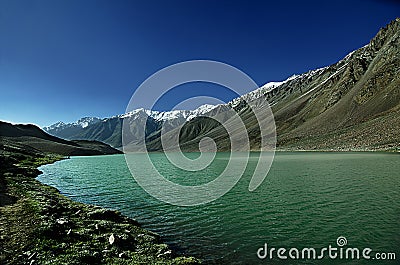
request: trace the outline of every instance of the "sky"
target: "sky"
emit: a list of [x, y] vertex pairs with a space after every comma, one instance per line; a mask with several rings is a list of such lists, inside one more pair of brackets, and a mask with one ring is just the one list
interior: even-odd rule
[[[167, 66], [189, 60], [214, 60], [234, 66], [248, 75], [260, 86], [270, 81], [281, 81], [290, 76], [335, 63], [351, 51], [364, 46], [383, 27], [400, 14], [400, 1], [368, 0], [308, 1], [225, 1], [199, 0], [183, 1], [65, 0], [0, 0], [0, 120], [10, 121], [14, 123], [29, 123], [46, 126], [59, 121], [72, 122], [82, 117], [93, 116], [102, 118], [124, 113], [128, 103], [136, 88], [151, 75]], [[234, 98], [235, 94], [221, 87], [204, 83], [192, 83], [177, 87], [162, 97], [153, 109], [160, 110], [170, 110], [178, 103], [192, 97], [203, 96], [213, 97], [225, 102]], [[182, 107], [188, 109], [197, 107], [196, 104], [213, 102], [198, 102]], [[151, 103], [144, 100], [141, 107], [147, 107]]]

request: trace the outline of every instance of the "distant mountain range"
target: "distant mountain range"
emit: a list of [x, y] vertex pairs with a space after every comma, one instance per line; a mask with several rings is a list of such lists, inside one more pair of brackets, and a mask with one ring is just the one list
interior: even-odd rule
[[176, 110], [164, 112], [147, 110], [142, 108], [128, 113], [108, 118], [101, 119], [92, 117], [86, 117], [81, 119], [74, 123], [67, 123], [59, 122], [50, 126], [42, 128], [48, 133], [64, 139], [72, 140], [73, 139], [96, 140], [107, 143], [117, 148], [121, 148], [122, 146], [121, 132], [123, 119], [129, 118], [130, 120], [137, 121], [137, 123], [147, 121], [150, 135], [160, 129], [162, 124], [167, 124], [171, 127], [175, 127], [181, 125], [190, 120], [209, 112], [217, 106], [210, 105], [203, 105], [194, 110]]
[[98, 141], [78, 140], [70, 141], [64, 140], [48, 134], [35, 125], [15, 125], [5, 122], [0, 121], [0, 152], [5, 151], [18, 153], [37, 154], [57, 154], [67, 156], [73, 156], [100, 155], [121, 153], [120, 151], [115, 149], [108, 145]]
[[[261, 133], [257, 131], [257, 121], [246, 103], [251, 101], [263, 106], [268, 101], [273, 110], [277, 133], [277, 147], [281, 149], [330, 150], [400, 150], [400, 19], [398, 18], [380, 30], [376, 36], [365, 46], [350, 53], [337, 63], [299, 75], [294, 75], [282, 82], [271, 82], [226, 104], [214, 106], [206, 105], [192, 111], [176, 111], [162, 112], [139, 109], [125, 114], [103, 119], [93, 118], [84, 118], [75, 123], [67, 124], [60, 122], [43, 129], [48, 133], [65, 139], [79, 139], [103, 141], [117, 148], [122, 148], [122, 121], [128, 118], [132, 128], [132, 132], [137, 138], [145, 137], [149, 150], [161, 150], [160, 131], [162, 123], [171, 128], [183, 126], [180, 132], [180, 142], [185, 150], [197, 150], [200, 139], [208, 135], [216, 140], [219, 150], [229, 150], [229, 141], [226, 131], [220, 124], [202, 116], [206, 114], [210, 116], [233, 108], [241, 117], [249, 132], [252, 149], [261, 149]], [[135, 131], [135, 124], [146, 122], [146, 132]]]

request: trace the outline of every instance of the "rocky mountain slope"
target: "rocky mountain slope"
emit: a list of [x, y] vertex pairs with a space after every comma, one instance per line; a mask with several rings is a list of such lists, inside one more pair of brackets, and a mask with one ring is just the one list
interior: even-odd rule
[[[256, 124], [260, 123], [250, 112], [245, 100], [256, 102], [259, 106], [268, 101], [272, 108], [276, 124], [278, 149], [305, 150], [392, 150], [397, 152], [400, 148], [400, 19], [396, 19], [380, 30], [376, 36], [365, 46], [349, 54], [335, 64], [299, 75], [295, 75], [280, 83], [268, 84], [227, 104], [237, 111], [246, 125], [250, 135], [250, 141], [254, 149], [264, 148], [261, 144], [261, 133], [257, 131]], [[193, 149], [202, 137], [208, 136], [218, 140], [217, 135], [226, 135], [225, 128], [217, 125], [206, 132], [198, 134], [190, 140], [194, 145], [190, 146], [189, 150]], [[222, 150], [228, 148], [228, 143], [222, 144], [216, 144], [223, 146]], [[194, 118], [191, 126], [199, 126]], [[189, 141], [184, 141], [181, 145], [185, 146]], [[222, 137], [222, 141], [226, 142], [226, 138]]]
[[325, 149], [344, 150], [353, 149], [357, 150], [400, 149], [400, 23], [400, 19], [396, 19], [384, 28], [365, 46], [347, 55], [344, 59], [333, 65], [301, 75], [283, 84], [276, 89], [266, 93], [266, 97], [272, 106], [276, 122], [279, 147], [301, 149]]
[[25, 153], [27, 152], [37, 154], [49, 153], [67, 156], [76, 155], [93, 155], [114, 154], [121, 153], [120, 151], [115, 149], [108, 145], [97, 141], [87, 141], [83, 140], [67, 141], [48, 134], [43, 131], [38, 127], [34, 125], [15, 125], [0, 121], [0, 147], [2, 150], [15, 151]]
[[[179, 133], [182, 148], [188, 150], [198, 150], [198, 144], [202, 138], [206, 136], [216, 139], [218, 150], [226, 150], [231, 147], [226, 130], [218, 123], [201, 115], [206, 114], [216, 115], [232, 108], [239, 114], [249, 132], [251, 149], [265, 148], [261, 142], [261, 132], [258, 124], [267, 121], [258, 121], [245, 102], [252, 102], [261, 107], [265, 106], [267, 101], [272, 107], [276, 124], [277, 138], [277, 147], [281, 149], [334, 150], [399, 150], [400, 144], [400, 19], [398, 18], [380, 30], [376, 36], [365, 46], [349, 54], [337, 63], [299, 75], [295, 75], [282, 82], [271, 82], [226, 104], [207, 108], [195, 115], [178, 116], [167, 113], [161, 114], [141, 109], [128, 114], [90, 123], [86, 126], [70, 126], [66, 128], [56, 129], [52, 126], [45, 128], [47, 132], [66, 139], [92, 139], [104, 141], [115, 147], [122, 147], [121, 132], [123, 119], [129, 118], [134, 139], [146, 138], [147, 147], [151, 150], [161, 150], [160, 131], [161, 125], [166, 123], [170, 128], [183, 126], [178, 133], [175, 129], [171, 134]], [[146, 132], [134, 129], [146, 121]]]

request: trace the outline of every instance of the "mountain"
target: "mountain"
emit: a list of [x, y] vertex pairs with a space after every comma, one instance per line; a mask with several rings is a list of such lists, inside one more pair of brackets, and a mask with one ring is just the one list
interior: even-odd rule
[[48, 134], [35, 125], [19, 125], [21, 124], [14, 125], [10, 123], [0, 121], [0, 149], [7, 151], [18, 151], [19, 153], [40, 154], [46, 153], [57, 154], [66, 156], [77, 155], [93, 155], [116, 154], [121, 152], [106, 144], [96, 141], [67, 141]]
[[71, 124], [66, 124], [63, 122], [58, 122], [48, 127], [45, 127], [46, 130], [51, 130], [56, 132], [57, 131], [61, 131], [71, 127], [85, 128], [92, 124], [94, 124], [101, 121], [99, 118], [93, 117], [85, 117], [83, 118], [82, 118], [76, 122]]
[[[158, 132], [163, 124], [170, 128], [175, 128], [196, 117], [204, 114], [215, 108], [216, 106], [205, 104], [194, 110], [181, 110], [165, 111], [167, 112], [147, 110], [142, 108], [120, 115], [103, 119], [88, 117], [81, 119], [74, 123], [66, 124], [61, 122], [42, 128], [48, 133], [67, 140], [77, 139], [90, 140], [96, 140], [104, 142], [116, 148], [122, 148], [122, 142], [121, 135], [123, 119], [128, 119], [133, 122], [132, 127], [140, 127], [137, 125], [147, 121], [147, 126], [149, 134], [153, 134]], [[137, 132], [137, 138], [143, 137], [143, 133], [139, 130]]]
[[[224, 119], [223, 114], [233, 108], [243, 120], [250, 137], [250, 148], [256, 150], [266, 148], [266, 143], [261, 143], [261, 135], [266, 133], [260, 130], [259, 123], [268, 123], [268, 120], [257, 120], [255, 114], [246, 103], [250, 102], [261, 109], [269, 103], [273, 111], [276, 127], [278, 149], [335, 150], [400, 150], [400, 19], [398, 18], [380, 30], [374, 38], [365, 46], [350, 53], [337, 63], [299, 75], [293, 75], [284, 81], [268, 83], [256, 90], [233, 100], [225, 105], [207, 106], [201, 110], [187, 111], [155, 112], [141, 109], [125, 114], [92, 123], [87, 126], [58, 124], [63, 129], [55, 129], [51, 126], [44, 129], [49, 133], [65, 139], [93, 139], [103, 141], [119, 149], [122, 145], [121, 136], [123, 118], [130, 123], [130, 142], [134, 145], [145, 137], [148, 150], [162, 150], [161, 139], [161, 125], [164, 124], [171, 131], [167, 133], [167, 138], [174, 139], [175, 135], [179, 135], [179, 143], [184, 150], [197, 150], [201, 139], [208, 136], [214, 139], [219, 150], [230, 150], [229, 132], [219, 123], [202, 115], [221, 118], [226, 122], [230, 122], [228, 118]], [[144, 123], [146, 127], [145, 133], [140, 128]]]
[[398, 18], [382, 29], [378, 33], [367, 45], [349, 54], [337, 63], [299, 76], [266, 93], [266, 97], [272, 106], [276, 122], [279, 147], [296, 149], [371, 150], [399, 150], [400, 146], [400, 25], [400, 19]]
[[[268, 85], [260, 88], [228, 103], [237, 111], [248, 126], [261, 122], [256, 120], [254, 115], [248, 114], [249, 109], [243, 100], [257, 102], [261, 105], [266, 99], [272, 107], [276, 125], [278, 149], [303, 150], [400, 150], [400, 19], [398, 18], [380, 30], [376, 36], [365, 46], [350, 53], [337, 63], [302, 74], [293, 76], [272, 88]], [[216, 126], [206, 133], [196, 136], [197, 140], [207, 136], [224, 134], [224, 127]], [[261, 143], [260, 133], [250, 136], [251, 143], [256, 146]]]

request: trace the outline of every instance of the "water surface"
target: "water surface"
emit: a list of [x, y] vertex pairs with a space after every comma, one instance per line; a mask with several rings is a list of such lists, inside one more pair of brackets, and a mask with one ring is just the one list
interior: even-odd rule
[[[192, 207], [179, 207], [163, 203], [153, 198], [140, 188], [130, 174], [123, 155], [84, 157], [76, 157], [39, 168], [44, 172], [38, 179], [42, 182], [56, 187], [64, 194], [77, 201], [93, 204], [120, 211], [126, 215], [137, 219], [144, 227], [161, 234], [166, 243], [170, 244], [181, 253], [198, 257], [209, 263], [244, 264], [298, 264], [300, 261], [259, 260], [256, 251], [266, 243], [274, 247], [309, 247], [320, 248], [335, 245], [337, 237], [344, 236], [348, 239], [348, 246], [361, 248], [369, 247], [376, 251], [397, 252], [400, 248], [400, 156], [395, 154], [375, 153], [353, 153], [279, 152], [266, 179], [255, 192], [248, 192], [248, 186], [256, 160], [251, 158], [246, 173], [235, 187], [221, 198], [209, 204]], [[170, 180], [187, 185], [195, 185], [209, 181], [221, 172], [226, 165], [229, 154], [220, 152], [210, 167], [199, 172], [186, 172], [176, 168], [169, 163], [163, 154], [153, 153], [150, 158]], [[324, 264], [335, 263], [331, 260], [315, 261], [307, 260], [307, 264]], [[145, 154], [136, 154], [138, 160]], [[186, 154], [195, 158], [199, 154]], [[345, 264], [342, 260], [336, 264]], [[357, 261], [364, 265], [366, 261]], [[353, 261], [347, 264], [358, 264]]]

